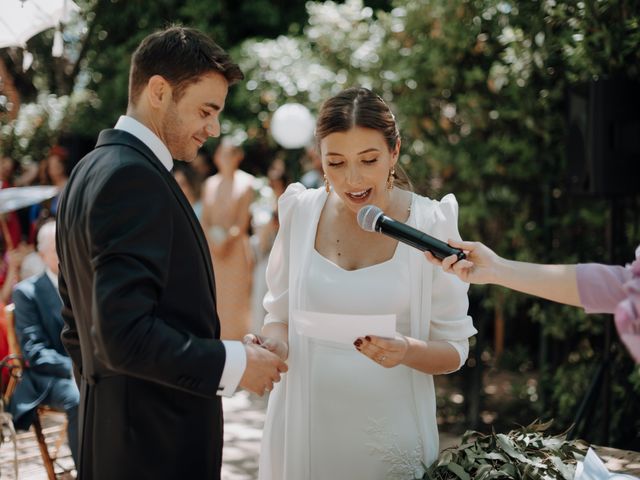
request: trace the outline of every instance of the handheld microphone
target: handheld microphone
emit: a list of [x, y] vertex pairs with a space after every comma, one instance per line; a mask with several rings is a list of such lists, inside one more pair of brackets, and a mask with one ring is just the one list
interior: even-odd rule
[[373, 205], [366, 205], [360, 209], [357, 215], [357, 221], [359, 225], [363, 230], [373, 232], [378, 232], [391, 237], [422, 251], [428, 251], [440, 260], [451, 255], [456, 255], [459, 260], [466, 258], [465, 254], [462, 250], [450, 246], [446, 243], [440, 240], [403, 223], [397, 221], [385, 215], [381, 209]]

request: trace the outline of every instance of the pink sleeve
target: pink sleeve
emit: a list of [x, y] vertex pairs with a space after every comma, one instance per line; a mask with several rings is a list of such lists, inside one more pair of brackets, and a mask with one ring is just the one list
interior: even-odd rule
[[588, 313], [614, 313], [617, 306], [627, 296], [622, 286], [632, 277], [630, 270], [621, 266], [611, 266], [593, 263], [591, 264], [578, 264], [576, 270], [578, 291], [583, 308]]

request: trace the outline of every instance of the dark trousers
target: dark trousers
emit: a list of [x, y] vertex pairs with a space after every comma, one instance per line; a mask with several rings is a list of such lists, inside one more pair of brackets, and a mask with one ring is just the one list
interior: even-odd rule
[[75, 381], [72, 379], [58, 379], [53, 382], [52, 388], [44, 400], [43, 404], [65, 411], [68, 421], [67, 433], [69, 446], [75, 465], [78, 466], [78, 416], [79, 394]]

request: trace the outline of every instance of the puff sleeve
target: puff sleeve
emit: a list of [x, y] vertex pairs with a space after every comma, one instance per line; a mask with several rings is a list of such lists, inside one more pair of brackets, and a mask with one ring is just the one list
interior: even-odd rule
[[301, 183], [294, 183], [289, 186], [279, 199], [278, 204], [279, 229], [269, 257], [266, 273], [266, 278], [268, 291], [264, 298], [263, 305], [267, 313], [264, 322], [265, 324], [277, 322], [288, 323], [289, 309], [289, 266], [292, 219], [299, 197], [306, 189]]
[[[447, 341], [458, 351], [460, 358], [459, 368], [464, 364], [468, 356], [469, 345], [468, 338], [476, 334], [477, 330], [473, 326], [472, 319], [468, 314], [469, 303], [467, 294], [469, 285], [453, 275], [444, 272], [439, 268], [434, 268], [432, 283], [432, 311], [429, 340]], [[458, 213], [457, 200], [453, 194], [448, 194], [435, 206], [434, 213], [436, 218], [432, 234], [443, 241], [450, 239], [461, 240], [457, 225]]]

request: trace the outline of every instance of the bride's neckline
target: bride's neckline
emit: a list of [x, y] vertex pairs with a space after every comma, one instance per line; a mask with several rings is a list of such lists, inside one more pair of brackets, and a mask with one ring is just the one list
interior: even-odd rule
[[[320, 215], [315, 224], [315, 231], [313, 236], [314, 242], [312, 250], [316, 254], [326, 262], [344, 272], [356, 272], [383, 265], [393, 261], [397, 255], [399, 248], [399, 243], [401, 242], [396, 241], [396, 244], [392, 254], [389, 258], [369, 265], [365, 265], [357, 268], [351, 269], [345, 268], [334, 261], [328, 258], [317, 250], [316, 245], [316, 240], [318, 232]], [[413, 221], [413, 218], [415, 195], [411, 193], [411, 198], [407, 210], [409, 214], [407, 218], [402, 222], [407, 224]], [[321, 209], [320, 216], [322, 213]], [[322, 208], [324, 209], [324, 204]], [[326, 205], [326, 198], [325, 203]]]

